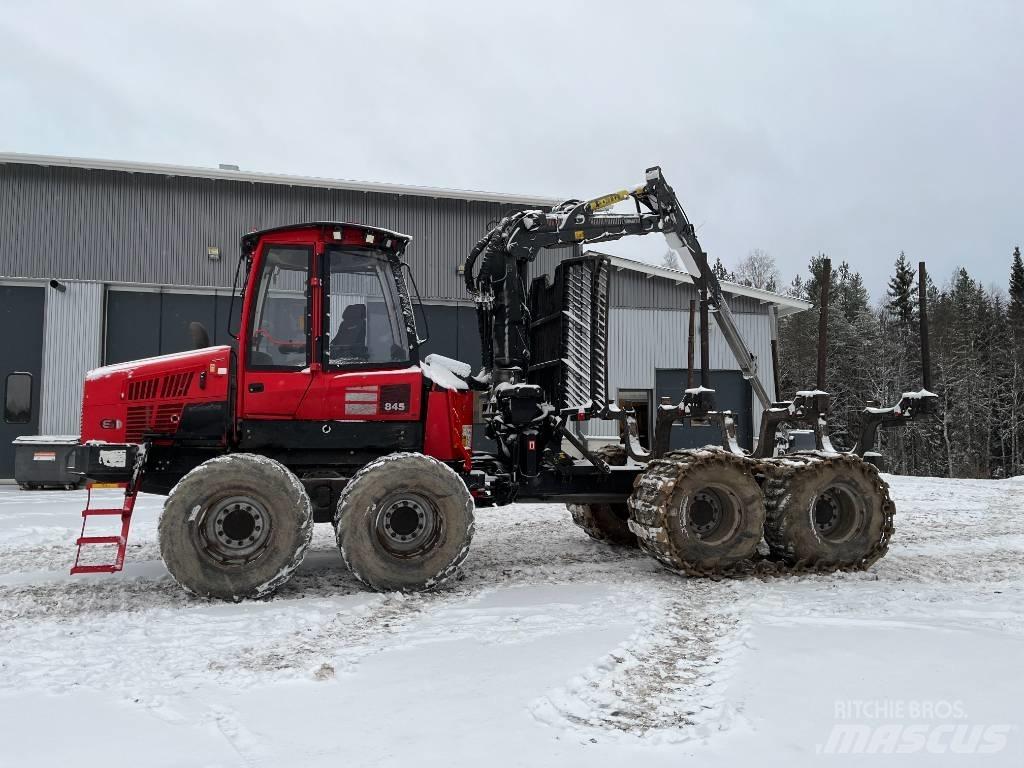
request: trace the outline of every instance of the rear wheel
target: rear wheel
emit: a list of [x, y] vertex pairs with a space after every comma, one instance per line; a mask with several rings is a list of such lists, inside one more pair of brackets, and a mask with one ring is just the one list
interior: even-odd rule
[[170, 573], [185, 590], [198, 596], [236, 601], [266, 596], [285, 583], [301, 562], [312, 538], [313, 518], [309, 499], [299, 480], [283, 465], [265, 457], [249, 454], [234, 454], [209, 460], [187, 474], [172, 490], [165, 503], [158, 528], [161, 555]]
[[770, 499], [765, 534], [773, 557], [791, 564], [802, 563], [823, 567], [846, 568], [865, 568], [878, 559], [886, 552], [894, 508], [885, 483], [881, 481], [874, 466], [855, 457], [841, 456], [826, 459], [807, 457], [804, 464], [793, 470], [787, 467], [782, 475], [769, 481], [768, 494]]
[[468, 553], [474, 529], [474, 503], [465, 483], [451, 468], [433, 458], [417, 453], [396, 453], [371, 462], [353, 477], [340, 496], [335, 521], [338, 546], [348, 567], [359, 580], [377, 590], [419, 591], [437, 586], [453, 576]]
[[[615, 545], [631, 547], [638, 546], [635, 535], [628, 527], [629, 511], [626, 503], [616, 504], [566, 504], [574, 523], [595, 540]], [[624, 466], [628, 460], [624, 446], [614, 444], [603, 446], [593, 452], [611, 466]]]
[[632, 519], [630, 527], [638, 536], [640, 546], [668, 567], [692, 575], [712, 575], [728, 570], [742, 561], [753, 557], [761, 540], [765, 516], [765, 507], [760, 487], [751, 473], [746, 459], [722, 451], [699, 450], [673, 452], [651, 462], [645, 472], [637, 478], [629, 504]]

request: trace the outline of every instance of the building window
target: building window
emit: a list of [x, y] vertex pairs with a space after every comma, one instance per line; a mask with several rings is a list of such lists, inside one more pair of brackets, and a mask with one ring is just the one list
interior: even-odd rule
[[32, 374], [23, 372], [13, 372], [6, 377], [4, 403], [4, 419], [6, 423], [17, 424], [26, 424], [31, 421], [32, 409]]

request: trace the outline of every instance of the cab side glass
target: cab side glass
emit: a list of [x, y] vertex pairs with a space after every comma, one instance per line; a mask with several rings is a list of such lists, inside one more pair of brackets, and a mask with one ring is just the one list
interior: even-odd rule
[[251, 367], [269, 369], [302, 369], [309, 365], [308, 296], [307, 292], [308, 274], [312, 249], [305, 246], [271, 246], [266, 251], [253, 313], [252, 332], [249, 348], [249, 362]]
[[404, 362], [409, 361], [409, 342], [394, 268], [386, 256], [369, 249], [331, 246], [326, 249], [327, 302], [324, 326], [329, 335], [328, 364], [331, 368]]
[[6, 378], [4, 400], [4, 419], [6, 423], [17, 424], [26, 424], [31, 421], [32, 409], [32, 375], [24, 372], [9, 373]]

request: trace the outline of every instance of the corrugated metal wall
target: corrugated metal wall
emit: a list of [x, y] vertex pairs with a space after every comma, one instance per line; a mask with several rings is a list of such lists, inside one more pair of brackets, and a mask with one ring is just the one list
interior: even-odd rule
[[43, 434], [79, 434], [80, 414], [83, 381], [86, 371], [99, 366], [102, 347], [104, 286], [100, 283], [68, 281], [63, 292], [50, 288], [46, 289], [40, 429]]
[[[692, 283], [679, 283], [670, 279], [615, 267], [612, 271], [609, 294], [610, 307], [619, 307], [674, 309], [687, 309], [689, 300], [698, 298], [697, 290]], [[531, 265], [530, 278], [544, 274], [553, 276], [555, 268], [560, 261], [577, 256], [579, 248], [543, 249]], [[767, 313], [766, 306], [757, 299], [729, 294], [726, 290], [729, 306], [734, 313]]]
[[[346, 220], [398, 230], [415, 237], [407, 255], [423, 299], [468, 299], [458, 268], [479, 236], [511, 207], [495, 203], [194, 178], [30, 165], [7, 164], [0, 167], [0, 276], [59, 278], [188, 286], [230, 287], [235, 270], [239, 236], [249, 231], [291, 223], [316, 220]], [[220, 247], [220, 262], [207, 258], [207, 246]]]
[[[616, 396], [619, 389], [655, 389], [656, 369], [682, 369], [686, 367], [687, 353], [688, 312], [675, 310], [620, 308], [611, 309], [609, 320], [609, 388], [612, 396]], [[734, 312], [734, 320], [748, 348], [757, 357], [759, 368], [758, 377], [769, 391], [773, 389], [769, 315]], [[738, 370], [738, 366], [713, 318], [709, 326], [710, 364], [711, 369]], [[616, 425], [612, 422], [591, 422], [588, 432], [589, 436], [616, 435]], [[751, 402], [755, 434], [760, 426], [760, 405]], [[695, 364], [699, 367], [699, 346], [695, 351]]]

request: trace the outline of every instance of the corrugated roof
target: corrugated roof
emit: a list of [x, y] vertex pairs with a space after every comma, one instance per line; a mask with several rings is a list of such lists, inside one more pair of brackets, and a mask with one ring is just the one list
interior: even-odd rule
[[[775, 304], [779, 309], [779, 316], [784, 316], [808, 309], [812, 306], [811, 302], [765, 290], [722, 280], [721, 283], [723, 291], [730, 294], [758, 299], [763, 303]], [[688, 272], [681, 271], [602, 253], [610, 259], [612, 266], [618, 269], [625, 269], [664, 279], [671, 280], [677, 283], [693, 283], [694, 279]]]
[[524, 195], [373, 182], [236, 170], [228, 168], [213, 168], [99, 159], [13, 153], [0, 153], [0, 164], [17, 164], [64, 167], [172, 176], [179, 176], [271, 184], [373, 192], [379, 193], [524, 205], [551, 206], [560, 203], [561, 199], [532, 195]]

